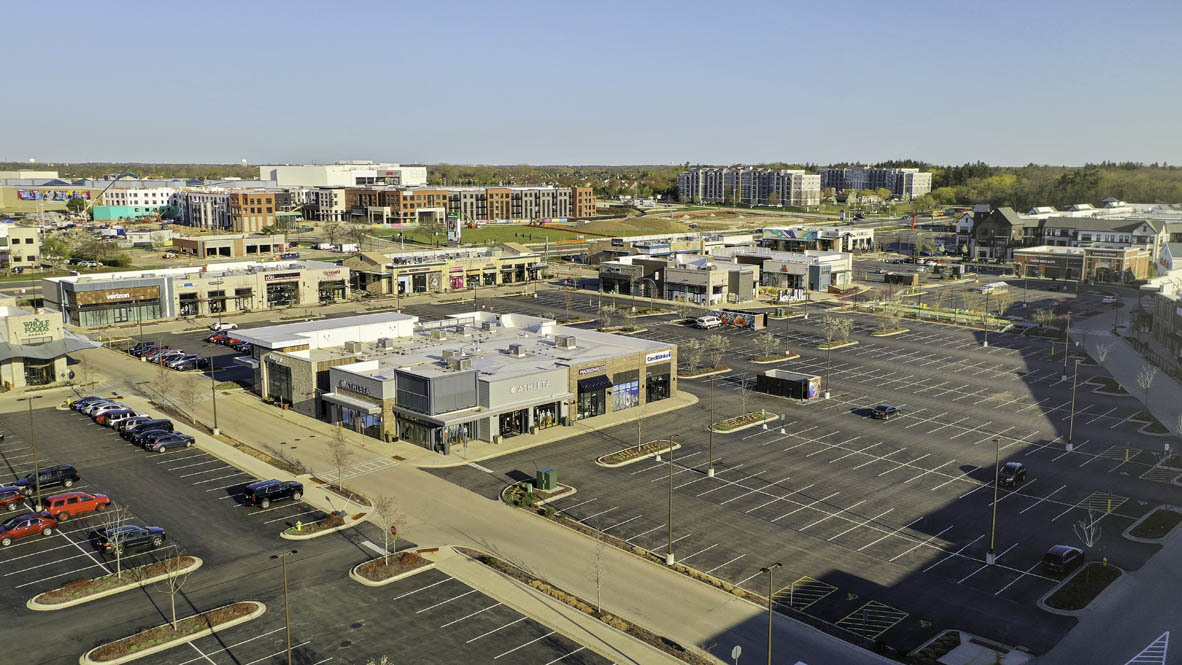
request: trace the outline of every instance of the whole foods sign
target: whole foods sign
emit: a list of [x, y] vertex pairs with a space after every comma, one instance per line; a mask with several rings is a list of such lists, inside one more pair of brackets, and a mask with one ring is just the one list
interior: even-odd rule
[[44, 336], [50, 334], [50, 322], [46, 319], [30, 319], [22, 322], [23, 330], [24, 335], [28, 337], [39, 336]]

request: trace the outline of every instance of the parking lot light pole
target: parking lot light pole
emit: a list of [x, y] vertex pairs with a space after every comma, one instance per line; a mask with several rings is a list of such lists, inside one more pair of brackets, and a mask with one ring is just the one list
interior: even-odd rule
[[143, 322], [142, 307], [137, 307], [137, 319], [139, 327], [139, 337], [140, 359], [142, 362], [146, 362], [146, 358], [144, 357], [143, 346]]
[[1067, 378], [1067, 367], [1068, 351], [1070, 343], [1069, 333], [1071, 321], [1071, 312], [1068, 311], [1067, 316], [1067, 320], [1064, 332], [1064, 343], [1063, 366], [1061, 381], [1065, 381]]
[[291, 640], [291, 630], [288, 595], [287, 557], [298, 553], [298, 550], [291, 550], [283, 554], [271, 555], [270, 559], [279, 559], [282, 565], [285, 620], [286, 638], [286, 648], [287, 664], [292, 665]]
[[989, 331], [988, 320], [988, 316], [990, 292], [986, 291], [986, 304], [983, 318], [984, 334], [984, 338], [983, 347], [988, 347], [988, 335]]
[[1068, 436], [1067, 440], [1066, 449], [1069, 452], [1073, 450], [1073, 435], [1076, 399], [1076, 392], [1080, 359], [1076, 358], [1074, 362], [1074, 370], [1072, 388], [1072, 394]]
[[713, 436], [714, 412], [714, 375], [710, 376], [710, 423], [708, 427], [709, 444], [708, 445], [708, 458], [707, 477], [714, 478], [715, 472], [713, 465]]
[[673, 452], [674, 441], [669, 439], [669, 455], [668, 500], [668, 528], [667, 530], [668, 538], [666, 560], [666, 564], [672, 566], [675, 561], [674, 554], [672, 549], [673, 539], [673, 461], [674, 457]]
[[209, 366], [211, 382], [211, 398], [213, 422], [212, 434], [217, 437], [220, 433], [218, 425], [216, 402], [216, 390], [215, 367], [214, 361], [216, 356], [211, 353], [209, 360]]
[[986, 556], [986, 565], [992, 565], [995, 561], [995, 539], [997, 515], [998, 491], [999, 479], [1000, 457], [1000, 437], [996, 437], [992, 440], [995, 444], [995, 464], [994, 497], [992, 507], [992, 520], [989, 549]]
[[773, 600], [774, 588], [773, 579], [774, 575], [773, 571], [777, 568], [782, 567], [782, 563], [776, 562], [766, 567], [762, 568], [760, 572], [768, 574], [768, 632], [767, 655], [767, 661], [768, 665], [772, 665], [773, 627]]
[[42, 396], [29, 396], [16, 400], [27, 402], [28, 406], [29, 421], [31, 438], [31, 444], [33, 452], [35, 495], [35, 499], [34, 508], [39, 510], [41, 503], [41, 489], [39, 475], [39, 459], [36, 440], [34, 420], [32, 410], [32, 404], [33, 400], [42, 398]]

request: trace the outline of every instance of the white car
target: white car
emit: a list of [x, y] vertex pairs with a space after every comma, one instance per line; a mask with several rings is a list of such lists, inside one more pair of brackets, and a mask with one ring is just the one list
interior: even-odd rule
[[216, 322], [208, 326], [209, 330], [216, 332], [234, 330], [238, 328], [237, 324], [229, 322]]
[[722, 322], [720, 318], [715, 316], [703, 316], [697, 318], [694, 323], [694, 327], [701, 329], [710, 329], [722, 326]]
[[1115, 304], [1118, 300], [1116, 296], [1109, 295], [1102, 298], [1102, 303], [1107, 304]]

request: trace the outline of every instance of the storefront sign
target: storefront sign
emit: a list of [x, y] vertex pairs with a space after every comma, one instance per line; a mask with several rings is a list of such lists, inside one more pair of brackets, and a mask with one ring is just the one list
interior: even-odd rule
[[159, 287], [154, 285], [149, 287], [136, 287], [118, 290], [76, 291], [75, 296], [78, 305], [92, 305], [106, 303], [114, 301], [134, 300], [141, 301], [159, 299]]
[[265, 275], [264, 280], [267, 282], [284, 281], [299, 280], [299, 273], [280, 273], [278, 274], [269, 274]]
[[23, 331], [26, 336], [41, 336], [49, 334], [50, 330], [50, 322], [47, 320], [37, 319], [27, 320], [22, 322], [23, 327]]
[[131, 296], [131, 294], [127, 292], [118, 292], [114, 293], [110, 293], [106, 294], [106, 300], [112, 300], [129, 299]]
[[647, 365], [657, 362], [671, 359], [672, 355], [672, 350], [670, 349], [647, 354], [645, 360]]
[[323, 272], [322, 274], [326, 276], [332, 276], [339, 275], [341, 271], [338, 269], [334, 270], [328, 270]]
[[338, 381], [337, 386], [346, 390], [368, 396], [371, 394], [367, 386], [356, 384], [342, 379]]
[[606, 366], [607, 365], [603, 364], [582, 368], [578, 370], [578, 375], [583, 376], [606, 370]]
[[515, 394], [539, 390], [544, 390], [550, 388], [553, 383], [549, 380], [541, 380], [513, 386], [509, 389], [511, 394]]

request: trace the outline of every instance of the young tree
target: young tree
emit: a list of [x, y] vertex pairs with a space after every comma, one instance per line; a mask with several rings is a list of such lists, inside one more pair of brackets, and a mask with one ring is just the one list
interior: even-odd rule
[[679, 353], [683, 359], [687, 362], [689, 370], [691, 374], [699, 367], [705, 350], [705, 346], [701, 340], [696, 339], [692, 339], [684, 344], [679, 346]]
[[705, 345], [705, 353], [710, 358], [712, 365], [715, 369], [719, 368], [722, 359], [729, 348], [730, 344], [729, 340], [720, 334], [712, 334], [707, 339]]
[[595, 542], [593, 553], [593, 561], [596, 589], [596, 611], [597, 615], [602, 614], [602, 589], [603, 567], [604, 550], [606, 545], [601, 520], [597, 516], [593, 530]]
[[754, 387], [754, 379], [738, 378], [737, 385], [741, 403], [741, 411], [739, 415], [745, 415], [747, 412], [747, 404], [748, 398]]
[[321, 225], [321, 232], [327, 237], [330, 244], [336, 244], [337, 237], [343, 233], [345, 227], [342, 222], [329, 221], [331, 222], [326, 222]]
[[572, 305], [574, 297], [574, 292], [569, 289], [564, 289], [562, 293], [565, 311], [568, 319], [573, 319], [574, 317], [572, 311]]
[[387, 564], [390, 551], [390, 538], [395, 537], [395, 550], [397, 547], [395, 529], [398, 523], [405, 520], [405, 515], [400, 511], [394, 496], [387, 494], [377, 496], [373, 503], [373, 514], [382, 530], [384, 540], [383, 553], [383, 563]]
[[1148, 363], [1144, 363], [1138, 373], [1137, 380], [1138, 385], [1145, 393], [1145, 399], [1144, 403], [1147, 412], [1149, 409], [1149, 391], [1155, 379], [1158, 369], [1155, 365]]
[[1103, 519], [1104, 514], [1098, 514], [1098, 511], [1089, 506], [1086, 518], [1082, 519], [1073, 525], [1073, 530], [1086, 550], [1092, 550], [1099, 542], [1101, 534], [1100, 520]]
[[1013, 295], [1006, 291], [1001, 291], [992, 295], [991, 299], [998, 316], [1004, 316], [1006, 312], [1013, 303]]
[[840, 325], [840, 319], [833, 315], [825, 315], [820, 322], [820, 328], [826, 340], [826, 346], [830, 346], [838, 336]]
[[173, 397], [174, 377], [172, 373], [162, 361], [158, 358], [153, 361], [157, 366], [156, 371], [156, 375], [151, 382], [151, 386], [161, 398], [170, 399]]
[[1108, 344], [1101, 344], [1096, 347], [1096, 358], [1102, 365], [1109, 356], [1114, 344], [1110, 343]]
[[1033, 312], [1031, 317], [1040, 328], [1045, 328], [1049, 327], [1050, 323], [1055, 320], [1055, 316], [1051, 310], [1046, 308], [1041, 308]]
[[338, 422], [328, 446], [329, 455], [337, 470], [337, 481], [336, 486], [338, 490], [344, 491], [341, 484], [342, 480], [343, 469], [354, 456], [354, 452], [347, 442], [345, 432], [342, 423]]
[[349, 242], [357, 244], [360, 249], [364, 250], [364, 242], [368, 239], [369, 229], [368, 224], [358, 223], [350, 223], [346, 229], [345, 233], [345, 237]]
[[777, 341], [773, 333], [769, 331], [765, 331], [755, 336], [755, 341], [757, 345], [762, 351], [762, 358], [766, 359], [770, 357], [774, 348], [776, 347]]
[[603, 329], [610, 328], [616, 312], [615, 306], [611, 305], [600, 306], [599, 313]]
[[781, 197], [778, 191], [772, 191], [768, 196], [768, 206], [778, 206], [781, 201]]
[[158, 591], [169, 595], [171, 611], [171, 623], [175, 631], [177, 626], [176, 598], [189, 578], [189, 572], [185, 570], [189, 564], [183, 551], [179, 546], [173, 545], [169, 556], [157, 562], [163, 569], [164, 577], [153, 585]]
[[122, 579], [122, 561], [125, 551], [124, 542], [126, 535], [122, 530], [127, 524], [128, 518], [126, 513], [122, 508], [109, 509], [102, 513], [99, 522], [99, 531], [111, 544], [111, 553], [114, 557], [116, 577]]

